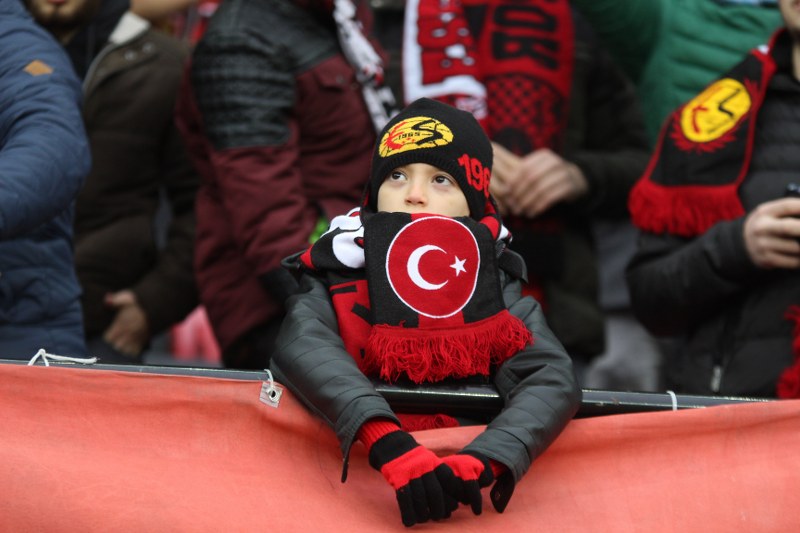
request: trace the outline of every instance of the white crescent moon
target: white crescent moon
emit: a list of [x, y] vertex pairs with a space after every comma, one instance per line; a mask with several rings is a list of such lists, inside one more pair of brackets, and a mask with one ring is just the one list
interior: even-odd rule
[[419, 263], [424, 254], [434, 250], [439, 251], [444, 253], [444, 250], [434, 245], [425, 245], [416, 249], [410, 254], [407, 265], [407, 272], [410, 279], [420, 288], [426, 290], [439, 290], [449, 282], [447, 281], [437, 285], [429, 282], [422, 277], [419, 271]]

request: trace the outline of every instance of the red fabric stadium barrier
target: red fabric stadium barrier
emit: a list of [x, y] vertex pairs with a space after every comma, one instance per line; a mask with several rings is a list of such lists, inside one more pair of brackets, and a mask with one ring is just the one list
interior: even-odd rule
[[[285, 392], [277, 409], [260, 402], [260, 382], [52, 367], [0, 366], [0, 531], [205, 532], [230, 531], [403, 531], [393, 493], [380, 475], [368, 467], [361, 444], [354, 446], [348, 482], [340, 484], [342, 459], [332, 432]], [[419, 531], [560, 531], [650, 532], [655, 531], [799, 531], [800, 521], [796, 504], [800, 490], [800, 400], [727, 406], [685, 411], [611, 416], [573, 421], [519, 485], [504, 515], [495, 513], [486, 496], [484, 514], [478, 517], [462, 507], [447, 521], [414, 526]], [[441, 453], [458, 449], [480, 430], [474, 427], [417, 432], [418, 441]]]

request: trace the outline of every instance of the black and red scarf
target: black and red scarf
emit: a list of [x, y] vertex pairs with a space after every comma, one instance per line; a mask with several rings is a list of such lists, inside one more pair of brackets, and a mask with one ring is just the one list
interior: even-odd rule
[[356, 209], [346, 215], [334, 218], [330, 229], [299, 258], [306, 268], [329, 277], [331, 295], [345, 347], [365, 374], [393, 382], [404, 376], [417, 383], [490, 374], [490, 370], [532, 343], [532, 335], [522, 321], [508, 312], [503, 303], [497, 259], [497, 247], [505, 245], [509, 235], [494, 213], [479, 221], [466, 217], [453, 218], [427, 214], [371, 213]]
[[789, 37], [783, 30], [772, 36], [769, 47], [755, 49], [741, 62], [697, 96], [671, 114], [663, 127], [656, 148], [646, 171], [630, 193], [629, 206], [633, 221], [638, 227], [652, 233], [666, 233], [686, 237], [694, 237], [705, 232], [718, 222], [737, 218], [745, 214], [737, 191], [748, 172], [752, 155], [757, 115], [770, 81], [776, 70], [774, 55], [776, 40]]
[[433, 98], [470, 112], [481, 122], [489, 137], [520, 156], [539, 148], [560, 149], [566, 127], [574, 61], [574, 27], [568, 0], [550, 0], [534, 2], [522, 2], [511, 0], [408, 0], [406, 4], [403, 49], [404, 98], [409, 102], [421, 97]]
[[[740, 63], [694, 98], [671, 114], [662, 129], [657, 147], [645, 172], [632, 191], [628, 202], [633, 221], [640, 229], [657, 234], [666, 233], [684, 237], [694, 237], [704, 233], [720, 221], [732, 220], [746, 214], [737, 191], [748, 173], [752, 155], [757, 117], [770, 82], [777, 69], [776, 46], [785, 46], [790, 35], [782, 28], [773, 35], [768, 46], [755, 49]], [[795, 363], [783, 372], [777, 385], [777, 396], [783, 398], [800, 398], [800, 307], [794, 306], [787, 311], [785, 318], [795, 323], [793, 349]]]

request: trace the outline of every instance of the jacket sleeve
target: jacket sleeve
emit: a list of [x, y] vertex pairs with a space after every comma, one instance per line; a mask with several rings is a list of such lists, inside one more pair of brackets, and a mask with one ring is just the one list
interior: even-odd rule
[[612, 54], [632, 80], [637, 82], [640, 78], [648, 59], [660, 37], [660, 28], [664, 14], [664, 4], [673, 0], [572, 0], [572, 5], [580, 11], [590, 23]]
[[216, 176], [216, 187], [233, 229], [232, 236], [257, 275], [262, 276], [278, 269], [283, 258], [305, 247], [319, 216], [304, 194], [298, 139], [299, 126], [293, 112], [296, 87], [289, 52], [259, 36], [245, 30], [207, 34], [194, 51], [190, 75], [195, 98], [211, 148], [210, 161]]
[[521, 319], [534, 334], [534, 343], [505, 362], [499, 369], [495, 377], [495, 386], [505, 402], [503, 410], [490, 422], [486, 428], [466, 449], [476, 451], [507, 466], [513, 475], [514, 481], [519, 481], [536, 458], [551, 444], [577, 412], [582, 395], [574, 375], [570, 358], [561, 344], [547, 325], [540, 304], [530, 297], [520, 298], [520, 282], [515, 281], [505, 284], [504, 298], [511, 313]]
[[589, 184], [589, 195], [579, 203], [589, 214], [607, 218], [628, 218], [627, 201], [630, 190], [646, 167], [650, 152], [641, 111], [634, 87], [592, 35], [587, 47], [591, 56], [588, 62], [590, 66], [584, 92], [586, 96], [585, 109], [581, 119], [585, 121], [585, 127], [575, 129], [581, 131], [584, 137], [573, 144], [579, 148], [567, 157], [582, 170]]
[[375, 389], [371, 382], [358, 368], [353, 358], [346, 350], [338, 331], [338, 323], [326, 286], [319, 280], [309, 275], [304, 275], [301, 280], [300, 291], [287, 301], [287, 313], [276, 342], [276, 349], [270, 364], [277, 380], [289, 388], [306, 406], [325, 420], [335, 431], [340, 442], [345, 459], [361, 425], [370, 418], [388, 418], [399, 422], [386, 401]]
[[[200, 180], [189, 160], [187, 151], [174, 119], [171, 115], [165, 123], [159, 158], [159, 173], [166, 204], [169, 208], [169, 222], [165, 243], [161, 248], [154, 268], [132, 288], [147, 316], [151, 332], [156, 333], [182, 320], [197, 304], [198, 298], [193, 269], [193, 256], [195, 232], [195, 218], [194, 203]], [[183, 56], [175, 55], [173, 67], [162, 75], [162, 95], [172, 100], [172, 107], [177, 96], [182, 76]]]
[[634, 314], [654, 335], [676, 335], [686, 332], [690, 326], [704, 321], [724, 308], [730, 300], [763, 274], [750, 259], [745, 246], [743, 234], [744, 217], [736, 220], [718, 223], [703, 235], [693, 239], [685, 239], [673, 236], [644, 233], [640, 236], [637, 251], [626, 272]]
[[[515, 281], [505, 288], [504, 297], [511, 313], [523, 320], [534, 333], [535, 343], [501, 365], [494, 382], [507, 404], [504, 409], [468, 447], [508, 466], [517, 481], [526, 472], [533, 460], [547, 448], [574, 415], [580, 403], [581, 393], [574, 376], [569, 356], [546, 325], [540, 306], [533, 298], [520, 298], [520, 283]], [[371, 418], [397, 419], [387, 402], [375, 389], [371, 382], [358, 368], [354, 360], [345, 350], [326, 288], [319, 280], [307, 275], [301, 281], [301, 293], [289, 298], [287, 315], [278, 338], [276, 351], [271, 361], [271, 368], [279, 382], [285, 385], [306, 405], [325, 420], [337, 433], [345, 458], [360, 426]]]
[[27, 16], [9, 16], [4, 13], [0, 25], [0, 88], [0, 240], [12, 239], [41, 225], [69, 207], [81, 186], [90, 166], [89, 148], [80, 112], [81, 92], [80, 84], [62, 48]]

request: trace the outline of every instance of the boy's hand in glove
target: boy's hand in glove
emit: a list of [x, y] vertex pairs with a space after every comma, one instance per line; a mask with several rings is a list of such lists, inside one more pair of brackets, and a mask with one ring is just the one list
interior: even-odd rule
[[497, 482], [491, 490], [490, 497], [496, 512], [503, 513], [514, 490], [514, 482], [513, 477], [506, 467], [498, 462], [492, 461], [482, 454], [472, 451], [461, 451], [463, 452], [442, 458], [443, 462], [451, 468], [460, 482], [459, 491], [453, 494], [459, 502], [470, 506], [475, 516], [482, 513], [482, 500], [481, 489], [490, 486], [497, 478]]
[[470, 505], [475, 516], [482, 513], [482, 500], [481, 489], [492, 484], [494, 480], [494, 475], [488, 459], [480, 453], [467, 453], [463, 452], [443, 458], [443, 462], [449, 466], [460, 482], [459, 491], [454, 494], [459, 503]]
[[418, 444], [414, 438], [391, 423], [369, 421], [360, 429], [359, 437], [369, 449], [369, 464], [381, 473], [387, 481], [395, 490], [403, 524], [409, 526], [430, 520], [440, 520], [449, 517], [459, 504], [453, 496], [459, 492], [459, 482], [451, 470], [441, 459], [428, 449]]

